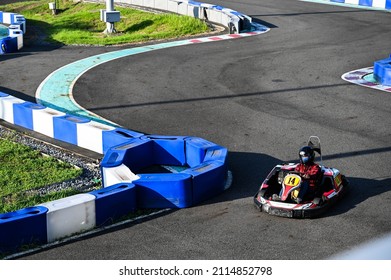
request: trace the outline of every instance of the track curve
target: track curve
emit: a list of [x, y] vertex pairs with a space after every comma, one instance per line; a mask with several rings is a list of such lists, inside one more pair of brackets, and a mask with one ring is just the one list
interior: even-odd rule
[[[191, 45], [127, 57], [100, 65], [81, 76], [74, 87], [74, 97], [78, 103], [92, 112], [130, 129], [165, 135], [195, 135], [223, 145], [229, 149], [229, 165], [234, 177], [231, 188], [221, 195], [196, 207], [168, 212], [158, 217], [139, 223], [130, 224], [25, 257], [27, 259], [323, 259], [391, 231], [391, 181], [389, 169], [391, 162], [390, 93], [357, 86], [341, 80], [342, 73], [372, 65], [374, 61], [389, 56], [390, 18], [388, 13], [285, 0], [272, 0], [262, 1], [248, 0], [240, 3], [232, 1], [208, 1], [240, 11], [271, 27], [271, 31], [261, 36], [207, 44]], [[252, 198], [262, 180], [273, 166], [281, 161], [295, 161], [299, 147], [306, 141], [309, 135], [318, 135], [322, 142], [324, 164], [340, 169], [351, 181], [352, 193], [322, 218], [310, 220], [290, 220], [259, 213], [253, 208]], [[34, 50], [23, 57], [24, 67], [30, 67], [46, 54], [57, 58], [45, 67], [47, 75], [64, 63], [109, 50], [102, 48], [72, 48], [54, 49], [47, 54]], [[44, 79], [44, 73], [26, 73], [22, 83], [13, 78], [1, 86], [31, 98], [34, 93], [30, 88]], [[20, 57], [16, 54], [14, 58], [0, 63], [13, 68]]]

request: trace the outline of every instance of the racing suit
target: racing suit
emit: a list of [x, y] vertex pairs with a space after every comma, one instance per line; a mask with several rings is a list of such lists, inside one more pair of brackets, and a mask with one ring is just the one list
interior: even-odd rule
[[300, 192], [298, 196], [301, 202], [306, 194], [310, 195], [308, 194], [316, 195], [318, 190], [317, 189], [317, 185], [318, 185], [322, 175], [321, 168], [318, 164], [314, 163], [305, 164], [301, 163], [300, 163], [295, 167], [295, 171], [299, 173], [302, 179], [302, 184]]

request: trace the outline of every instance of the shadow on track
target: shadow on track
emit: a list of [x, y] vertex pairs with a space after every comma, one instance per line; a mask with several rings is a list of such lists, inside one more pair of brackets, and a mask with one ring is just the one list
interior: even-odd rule
[[32, 102], [36, 102], [35, 98], [31, 96], [25, 94], [21, 92], [17, 91], [4, 87], [1, 86], [1, 83], [0, 85], [0, 92], [2, 92], [13, 96], [24, 100], [27, 101]]
[[328, 88], [344, 87], [354, 85], [345, 83], [339, 83], [341, 84], [323, 85], [317, 85], [305, 87], [295, 88], [290, 88], [274, 90], [259, 92], [255, 92], [235, 94], [215, 96], [203, 97], [199, 97], [184, 99], [173, 100], [169, 100], [150, 102], [139, 103], [129, 104], [125, 104], [109, 106], [93, 107], [87, 107], [86, 109], [90, 111], [97, 112], [107, 110], [115, 110], [129, 108], [149, 106], [154, 106], [170, 104], [177, 104], [193, 102], [209, 101], [218, 100], [228, 100], [238, 98], [248, 97], [259, 96], [270, 94], [292, 92], [310, 90], [314, 90]]

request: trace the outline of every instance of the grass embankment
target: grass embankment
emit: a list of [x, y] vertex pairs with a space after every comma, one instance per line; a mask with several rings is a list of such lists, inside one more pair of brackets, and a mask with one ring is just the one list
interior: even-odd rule
[[29, 1], [0, 6], [0, 10], [10, 12], [15, 12], [21, 14], [26, 18], [27, 24], [27, 30], [33, 26], [39, 27], [46, 33], [48, 42], [55, 42], [69, 45], [73, 44], [80, 45], [115, 45], [129, 43], [143, 42], [151, 40], [176, 38], [189, 35], [199, 34], [208, 31], [208, 26], [203, 22], [197, 19], [190, 17], [171, 14], [156, 14], [152, 13], [115, 5], [115, 10], [120, 11], [121, 18], [119, 22], [115, 23], [115, 28], [117, 32], [109, 35], [103, 33], [107, 25], [100, 20], [100, 9], [106, 9], [104, 4], [81, 2], [75, 2], [72, 0], [57, 0], [58, 6], [58, 12], [54, 16], [48, 6], [48, 0], [38, 0], [36, 1]]
[[54, 158], [42, 155], [39, 151], [34, 150], [21, 144], [15, 143], [9, 140], [0, 138], [0, 213], [4, 213], [31, 206], [44, 202], [68, 196], [77, 192], [73, 190], [66, 190], [43, 195], [26, 193], [26, 191], [46, 186], [52, 184], [75, 178], [82, 174], [82, 170], [74, 167], [67, 163], [61, 162]]

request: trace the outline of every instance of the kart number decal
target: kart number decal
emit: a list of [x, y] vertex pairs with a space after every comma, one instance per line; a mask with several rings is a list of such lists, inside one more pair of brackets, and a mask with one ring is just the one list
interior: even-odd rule
[[299, 185], [301, 181], [301, 178], [299, 176], [291, 174], [288, 174], [284, 179], [284, 185], [287, 186], [291, 187], [295, 187]]
[[338, 174], [335, 178], [335, 182], [337, 186], [340, 186], [342, 182], [341, 174]]

